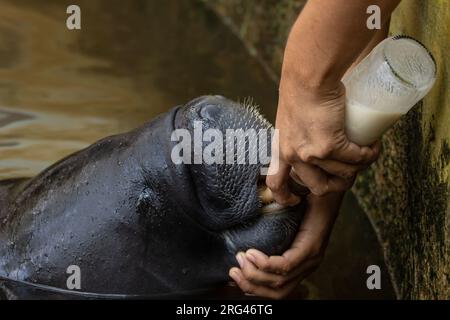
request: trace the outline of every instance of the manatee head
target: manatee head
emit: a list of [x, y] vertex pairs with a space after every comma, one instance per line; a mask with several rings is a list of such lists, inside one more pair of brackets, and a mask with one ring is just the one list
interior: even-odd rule
[[[77, 265], [82, 271], [82, 287], [85, 292], [132, 294], [150, 294], [171, 293], [213, 286], [227, 281], [229, 267], [236, 264], [235, 253], [254, 247], [270, 255], [280, 254], [289, 247], [297, 232], [307, 201], [302, 201], [298, 206], [284, 208], [264, 199], [265, 177], [261, 169], [269, 161], [260, 155], [270, 157], [270, 125], [255, 108], [216, 96], [205, 96], [173, 109], [139, 128], [129, 132], [105, 138], [82, 150], [63, 159], [17, 189], [4, 199], [0, 189], [0, 202], [8, 208], [5, 214], [0, 211], [0, 277], [60, 288], [66, 284], [68, 266]], [[177, 133], [189, 140], [189, 146], [181, 153], [187, 162], [179, 162], [173, 158], [180, 141], [172, 139]], [[200, 146], [195, 146], [197, 132], [200, 131]], [[256, 160], [250, 158], [258, 150]], [[14, 291], [26, 297], [26, 292]]]
[[229, 248], [233, 251], [245, 250], [249, 248], [257, 248], [269, 254], [279, 254], [289, 246], [298, 230], [299, 225], [305, 206], [305, 201], [294, 207], [283, 207], [263, 195], [268, 193], [265, 184], [265, 173], [270, 159], [272, 126], [259, 112], [257, 108], [248, 103], [237, 103], [220, 96], [202, 96], [186, 104], [175, 117], [175, 128], [187, 130], [191, 139], [191, 150], [186, 159], [190, 160], [189, 170], [193, 181], [196, 196], [202, 209], [194, 213], [194, 218], [207, 229], [220, 233], [226, 238]]

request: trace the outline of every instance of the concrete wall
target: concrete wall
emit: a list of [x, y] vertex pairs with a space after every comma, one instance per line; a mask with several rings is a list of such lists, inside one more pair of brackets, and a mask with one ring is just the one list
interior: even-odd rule
[[[423, 1], [417, 0], [404, 0], [394, 12], [391, 27], [391, 34], [405, 34], [415, 37], [426, 45], [434, 55], [438, 66], [438, 78], [435, 86], [428, 96], [383, 137], [383, 153], [379, 161], [359, 178], [353, 190], [372, 223], [379, 237], [397, 294], [398, 298], [427, 299], [450, 299], [450, 136], [449, 77], [450, 1], [444, 0]], [[221, 16], [226, 24], [244, 41], [250, 52], [262, 62], [273, 79], [277, 81], [281, 64], [284, 46], [290, 27], [306, 1], [299, 0], [202, 0], [213, 10]]]

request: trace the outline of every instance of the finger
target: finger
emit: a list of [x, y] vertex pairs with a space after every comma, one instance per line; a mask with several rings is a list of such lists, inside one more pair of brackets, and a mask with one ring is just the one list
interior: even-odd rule
[[319, 167], [299, 161], [298, 161], [294, 163], [293, 162], [292, 166], [296, 174], [305, 186], [309, 188], [312, 193], [318, 195], [322, 195], [328, 192], [327, 178], [326, 173], [322, 171]]
[[354, 164], [357, 164], [362, 162], [364, 158], [363, 157], [364, 155], [368, 156], [363, 152], [363, 147], [360, 146], [354, 143], [347, 140], [343, 145], [342, 147], [334, 149], [332, 153], [331, 158], [338, 161]]
[[306, 259], [307, 255], [302, 249], [293, 250], [289, 249], [281, 256], [268, 256], [258, 250], [254, 249], [249, 249], [245, 254], [248, 260], [249, 260], [259, 269], [265, 272], [270, 273], [281, 275], [287, 275], [291, 272]]
[[[247, 264], [250, 264], [250, 268], [254, 268], [255, 270], [252, 276], [248, 277], [245, 270], [241, 267], [246, 279], [257, 284], [269, 286], [275, 288], [279, 288], [289, 282], [297, 278], [308, 271], [318, 267], [321, 261], [321, 257], [312, 257], [296, 263], [293, 269], [289, 271], [285, 274], [281, 276], [279, 274], [283, 273], [283, 268], [277, 268], [277, 266], [271, 266], [273, 269], [269, 272], [258, 269], [257, 265], [249, 259], [255, 259], [252, 257], [258, 255], [259, 251], [254, 249], [249, 249], [245, 255], [249, 261], [246, 261]], [[271, 259], [268, 256], [267, 259]], [[251, 280], [255, 278], [255, 281]], [[265, 255], [261, 253], [263, 256]], [[258, 259], [257, 257], [255, 261]]]
[[244, 275], [245, 279], [255, 284], [264, 286], [268, 286], [274, 288], [281, 288], [289, 280], [285, 277], [272, 273], [265, 272], [259, 269], [250, 261], [249, 261], [244, 253], [239, 253], [236, 257], [238, 261], [243, 275]]
[[346, 179], [352, 179], [358, 172], [366, 167], [366, 165], [358, 165], [350, 164], [333, 160], [314, 159], [311, 164], [318, 166], [324, 171], [331, 175]]
[[370, 163], [371, 159], [373, 159], [375, 155], [373, 150], [369, 147], [365, 146], [362, 147], [354, 143], [347, 140], [342, 147], [337, 148], [333, 150], [330, 158], [335, 160], [352, 164], [361, 164]]
[[[328, 194], [332, 193], [341, 192], [345, 191], [351, 188], [353, 184], [356, 177], [356, 175], [351, 178], [343, 178], [335, 176], [328, 176], [327, 181], [328, 184], [327, 191]], [[320, 195], [323, 196], [324, 194]]]
[[271, 162], [269, 169], [269, 173], [266, 178], [266, 184], [272, 192], [273, 197], [276, 202], [282, 205], [287, 206], [294, 206], [300, 202], [300, 198], [291, 192], [288, 185], [289, 175], [291, 168], [289, 164], [279, 159], [278, 163], [278, 167], [275, 173]]
[[241, 270], [237, 268], [232, 268], [229, 273], [230, 277], [234, 280], [242, 291], [248, 294], [257, 295], [255, 296], [265, 297], [273, 299], [281, 299], [285, 297], [297, 286], [298, 282], [292, 282], [280, 289], [274, 289], [254, 284], [247, 280], [245, 278]]
[[241, 270], [237, 268], [232, 268], [229, 272], [229, 276], [234, 280], [239, 287], [244, 293], [257, 295], [266, 297], [270, 297], [274, 296], [274, 290], [263, 286], [259, 286], [250, 282], [250, 281], [246, 280]]
[[[379, 156], [381, 149], [381, 141], [377, 141], [370, 146], [364, 146], [360, 147], [361, 149], [361, 157], [360, 161], [354, 163], [361, 165], [363, 169], [364, 168], [365, 168], [375, 161], [376, 161]], [[355, 159], [355, 161], [357, 160], [359, 159]]]
[[294, 165], [295, 174], [300, 176], [301, 181], [309, 188], [312, 194], [319, 196], [323, 196], [326, 194], [334, 192], [340, 192], [348, 190], [352, 186], [354, 181], [355, 175], [349, 178], [343, 178], [336, 176], [331, 175], [327, 175], [320, 167], [300, 162]]

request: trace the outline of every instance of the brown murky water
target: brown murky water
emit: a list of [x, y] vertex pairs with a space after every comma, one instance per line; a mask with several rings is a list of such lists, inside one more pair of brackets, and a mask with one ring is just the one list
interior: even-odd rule
[[276, 101], [276, 88], [259, 67], [246, 53], [235, 38], [197, 4], [186, 1], [109, 1], [98, 0], [76, 1], [82, 9], [82, 31], [70, 31], [65, 27], [66, 7], [73, 2], [57, 0], [0, 1], [0, 178], [34, 175], [63, 156], [86, 146], [102, 137], [138, 126], [171, 107], [203, 94], [217, 93], [236, 99], [252, 96], [266, 107], [273, 107]]
[[[269, 119], [273, 120], [277, 98], [277, 88], [254, 59], [245, 50], [241, 44], [215, 17], [196, 1], [168, 0], [134, 0], [130, 1], [104, 0], [67, 1], [63, 0], [0, 0], [0, 179], [32, 176], [61, 158], [88, 145], [102, 137], [134, 128], [173, 106], [203, 94], [220, 94], [237, 100], [252, 97]], [[323, 267], [301, 288], [306, 298], [388, 298], [393, 296], [375, 237], [367, 219], [350, 196], [333, 235]], [[372, 263], [382, 265], [383, 290], [367, 291], [365, 268]], [[82, 31], [69, 31], [65, 25], [67, 5], [77, 3], [82, 9]]]

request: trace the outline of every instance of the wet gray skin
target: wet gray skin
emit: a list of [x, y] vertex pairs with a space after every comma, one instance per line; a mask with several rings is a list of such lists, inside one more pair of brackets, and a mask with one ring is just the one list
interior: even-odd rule
[[[110, 294], [157, 294], [219, 286], [228, 280], [228, 269], [236, 263], [234, 256], [238, 251], [253, 247], [270, 254], [280, 254], [289, 246], [295, 236], [305, 204], [263, 215], [258, 191], [261, 164], [174, 164], [171, 158], [172, 147], [178, 142], [170, 141], [173, 129], [186, 128], [193, 134], [194, 121], [203, 119], [203, 131], [209, 128], [229, 129], [270, 128], [269, 124], [253, 108], [243, 106], [219, 96], [205, 96], [173, 109], [141, 127], [130, 132], [108, 137], [58, 162], [30, 181], [6, 185], [0, 191], [0, 276], [66, 289], [67, 266], [78, 265], [81, 270], [81, 291]], [[256, 146], [245, 144], [245, 150]]]

